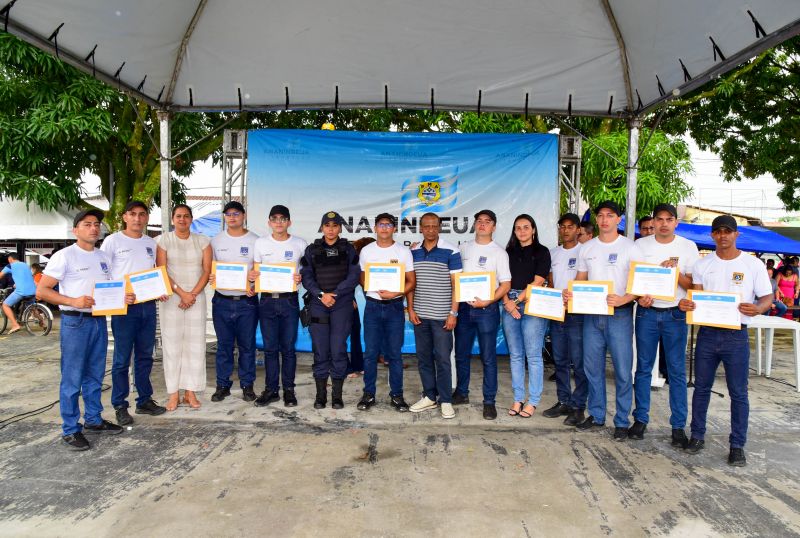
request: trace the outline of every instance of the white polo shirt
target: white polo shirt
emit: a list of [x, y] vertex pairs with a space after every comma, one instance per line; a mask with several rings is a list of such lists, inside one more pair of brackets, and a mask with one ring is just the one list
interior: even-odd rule
[[[210, 242], [214, 261], [224, 262], [248, 263], [248, 268], [252, 270], [254, 257], [254, 248], [258, 235], [250, 231], [241, 236], [237, 237], [232, 236], [225, 230], [216, 235]], [[229, 296], [236, 296], [243, 295], [245, 292], [228, 290], [217, 290], [217, 293]]]
[[[703, 290], [717, 292], [734, 292], [739, 293], [742, 303], [755, 303], [757, 298], [772, 294], [772, 288], [765, 265], [755, 257], [741, 251], [738, 256], [731, 260], [722, 260], [715, 253], [711, 253], [696, 262], [692, 271], [693, 283], [702, 285]], [[751, 317], [740, 314], [742, 325], [750, 323]]]
[[588, 280], [599, 281], [614, 281], [614, 294], [621, 296], [625, 295], [630, 264], [633, 261], [643, 261], [643, 254], [633, 241], [619, 234], [616, 239], [609, 243], [602, 242], [599, 237], [595, 237], [582, 245], [578, 258], [578, 272], [588, 272]]
[[105, 238], [99, 250], [107, 254], [111, 260], [112, 278], [116, 280], [122, 279], [125, 275], [140, 271], [151, 269], [155, 266], [156, 246], [156, 241], [151, 237], [144, 235], [138, 239], [129, 237], [122, 232], [116, 232]]
[[[684, 274], [691, 274], [695, 263], [699, 260], [699, 252], [695, 243], [683, 237], [675, 235], [670, 243], [661, 243], [657, 241], [655, 235], [639, 238], [635, 243], [640, 249], [644, 257], [643, 262], [658, 265], [667, 260], [676, 259], [679, 271]], [[676, 299], [672, 301], [666, 301], [654, 298], [653, 306], [660, 308], [668, 308], [677, 306], [680, 300], [686, 297], [686, 290], [678, 284], [676, 292]]]
[[299, 265], [300, 261], [303, 256], [308, 245], [306, 241], [299, 237], [292, 235], [283, 241], [279, 241], [269, 235], [257, 239], [255, 243], [254, 256], [253, 260], [255, 264], [262, 263], [294, 263]]
[[[92, 296], [95, 282], [112, 280], [111, 261], [107, 254], [96, 248], [91, 251], [87, 251], [81, 248], [76, 243], [55, 253], [50, 260], [42, 273], [53, 278], [59, 282], [59, 294], [73, 298], [84, 296]], [[64, 305], [59, 305], [60, 310], [75, 310], [83, 312], [91, 312], [91, 308], [79, 309]]]
[[581, 249], [581, 243], [577, 243], [572, 249], [566, 249], [561, 245], [550, 249], [551, 261], [551, 270], [553, 281], [553, 285], [555, 289], [566, 289], [569, 281], [574, 280], [577, 273], [577, 259]]
[[[413, 257], [410, 249], [395, 241], [390, 247], [379, 247], [376, 241], [365, 246], [361, 251], [359, 258], [360, 268], [363, 273], [368, 263], [399, 263], [404, 265], [406, 273], [414, 271], [414, 266]], [[380, 295], [376, 292], [368, 292], [366, 295], [375, 299], [381, 300]]]
[[503, 282], [511, 281], [511, 274], [509, 266], [509, 258], [507, 252], [500, 245], [493, 241], [486, 244], [477, 244], [474, 239], [461, 244], [459, 248], [461, 254], [463, 270], [465, 272], [494, 272], [496, 277], [496, 282], [498, 285]]

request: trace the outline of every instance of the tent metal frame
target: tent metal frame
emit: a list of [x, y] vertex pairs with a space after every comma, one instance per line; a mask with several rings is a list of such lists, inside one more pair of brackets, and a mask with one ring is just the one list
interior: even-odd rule
[[[238, 188], [238, 199], [246, 208], [247, 160], [247, 130], [239, 130], [225, 129], [223, 137], [222, 180], [221, 202], [223, 210], [227, 203], [233, 200], [234, 192]], [[225, 230], [225, 219], [224, 214], [221, 219], [221, 229]]]

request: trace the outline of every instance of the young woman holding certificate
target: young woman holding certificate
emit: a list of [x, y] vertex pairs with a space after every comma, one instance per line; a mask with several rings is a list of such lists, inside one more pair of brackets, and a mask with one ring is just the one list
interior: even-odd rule
[[158, 238], [156, 266], [165, 266], [173, 292], [168, 301], [160, 304], [160, 320], [165, 380], [169, 397], [165, 407], [173, 412], [179, 404], [179, 390], [184, 389], [184, 403], [196, 409], [201, 405], [194, 392], [205, 390], [206, 383], [205, 346], [206, 304], [204, 289], [211, 273], [212, 257], [210, 241], [207, 237], [191, 233], [192, 211], [187, 205], [179, 204], [172, 209], [172, 222], [176, 230], [165, 233]]
[[[541, 397], [543, 386], [543, 366], [542, 351], [548, 319], [523, 314], [526, 299], [527, 285], [542, 286], [546, 281], [551, 262], [549, 250], [539, 242], [536, 223], [530, 215], [522, 214], [515, 218], [513, 231], [506, 248], [508, 254], [511, 277], [511, 288], [503, 299], [503, 327], [509, 351], [514, 402], [508, 411], [509, 415], [530, 418], [535, 412]], [[528, 400], [525, 404], [525, 360], [528, 364]]]

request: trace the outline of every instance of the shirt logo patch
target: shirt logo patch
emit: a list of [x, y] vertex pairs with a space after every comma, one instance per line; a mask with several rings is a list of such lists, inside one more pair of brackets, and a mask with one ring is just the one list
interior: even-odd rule
[[615, 264], [617, 261], [618, 256], [616, 253], [612, 253], [608, 255], [608, 264], [611, 265]]
[[327, 257], [334, 257], [338, 256], [338, 250], [336, 249], [326, 248], [325, 251]]
[[486, 265], [487, 261], [487, 257], [485, 256], [480, 256], [478, 261], [478, 265], [482, 267]]
[[670, 261], [675, 263], [677, 265], [679, 262], [679, 257], [669, 257]]
[[570, 269], [574, 269], [576, 266], [576, 258], [569, 258], [568, 261], [568, 268]]
[[153, 257], [154, 253], [153, 254], [153, 249], [150, 247], [146, 247], [146, 252], [148, 256]]
[[109, 273], [109, 269], [107, 264], [104, 262], [100, 262], [100, 266], [103, 273]]
[[245, 256], [248, 255], [249, 251], [249, 247], [245, 246], [241, 246], [243, 247], [240, 247], [240, 254]]
[[285, 260], [291, 260], [293, 257], [293, 251], [289, 250], [284, 252], [284, 256]]
[[390, 263], [395, 264], [399, 263], [400, 262], [396, 259], [392, 259], [391, 258]]
[[734, 272], [732, 276], [732, 280], [734, 284], [740, 285], [743, 283], [744, 279], [744, 273], [736, 272]]

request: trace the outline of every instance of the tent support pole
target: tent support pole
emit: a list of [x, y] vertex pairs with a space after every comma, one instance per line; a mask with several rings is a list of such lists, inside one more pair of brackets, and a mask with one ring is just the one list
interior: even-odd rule
[[157, 114], [160, 130], [160, 171], [161, 211], [162, 233], [170, 232], [171, 200], [171, 135], [170, 130], [171, 126], [170, 115], [168, 111], [162, 110], [158, 110]]
[[625, 233], [632, 241], [635, 237], [636, 211], [636, 199], [638, 172], [638, 159], [639, 137], [642, 120], [638, 117], [634, 117], [629, 120], [628, 125], [629, 134], [628, 138], [627, 177], [626, 202], [626, 216]]

